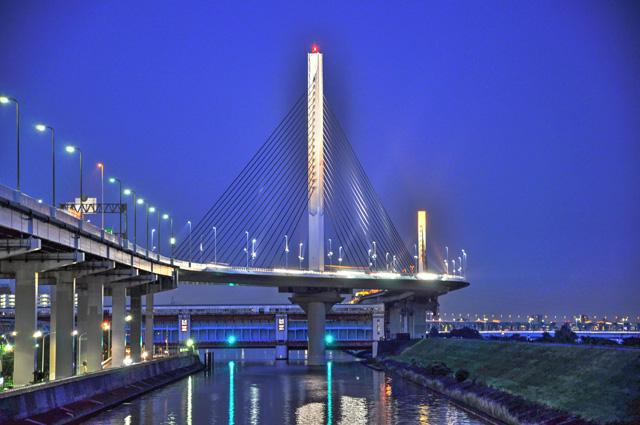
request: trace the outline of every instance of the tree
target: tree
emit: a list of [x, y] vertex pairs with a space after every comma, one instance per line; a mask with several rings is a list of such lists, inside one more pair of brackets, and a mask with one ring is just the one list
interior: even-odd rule
[[428, 334], [428, 337], [431, 338], [435, 338], [439, 337], [439, 333], [438, 329], [434, 326], [432, 326]]
[[565, 343], [572, 344], [576, 342], [577, 338], [577, 334], [572, 331], [568, 323], [564, 323], [559, 330], [556, 330], [554, 337], [555, 341], [561, 343]]

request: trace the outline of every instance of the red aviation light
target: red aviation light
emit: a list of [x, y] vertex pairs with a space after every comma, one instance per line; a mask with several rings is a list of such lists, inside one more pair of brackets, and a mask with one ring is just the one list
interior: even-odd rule
[[319, 48], [317, 44], [313, 44], [311, 48], [311, 53], [319, 53]]

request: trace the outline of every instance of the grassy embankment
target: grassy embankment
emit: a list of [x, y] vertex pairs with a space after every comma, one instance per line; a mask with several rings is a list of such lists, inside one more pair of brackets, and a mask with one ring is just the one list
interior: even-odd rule
[[454, 371], [464, 368], [470, 372], [470, 377], [493, 387], [554, 408], [564, 410], [598, 422], [625, 421], [640, 421], [640, 350], [622, 350], [581, 346], [564, 346], [549, 344], [432, 338], [417, 343], [394, 359], [410, 363], [415, 360], [421, 367], [437, 361], [443, 362]]

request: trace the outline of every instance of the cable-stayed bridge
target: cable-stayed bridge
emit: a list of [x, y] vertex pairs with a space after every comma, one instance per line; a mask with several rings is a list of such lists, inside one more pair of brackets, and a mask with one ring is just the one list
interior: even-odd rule
[[[28, 383], [33, 372], [34, 352], [33, 336], [37, 329], [35, 301], [39, 284], [55, 285], [50, 341], [51, 379], [72, 376], [81, 362], [86, 361], [90, 372], [102, 368], [102, 316], [104, 295], [112, 296], [112, 365], [119, 366], [124, 361], [126, 297], [130, 297], [131, 356], [134, 362], [141, 359], [142, 296], [146, 296], [145, 328], [153, 328], [153, 293], [175, 288], [178, 283], [250, 285], [276, 287], [306, 311], [308, 323], [308, 363], [315, 366], [325, 362], [324, 332], [326, 312], [355, 289], [382, 290], [363, 298], [386, 303], [385, 335], [405, 334], [420, 337], [426, 333], [426, 311], [437, 314], [438, 296], [469, 285], [462, 276], [428, 272], [426, 265], [426, 221], [418, 222], [418, 243], [412, 251], [406, 247], [358, 159], [323, 92], [322, 54], [315, 49], [308, 56], [308, 86], [260, 149], [197, 224], [193, 225], [170, 258], [154, 252], [50, 205], [42, 204], [18, 191], [0, 186], [0, 276], [16, 280], [16, 323], [14, 381], [17, 385]], [[77, 360], [72, 356], [73, 334], [87, 338]], [[153, 334], [145, 333], [144, 346], [152, 353]], [[73, 308], [75, 293], [78, 297], [77, 320]]]

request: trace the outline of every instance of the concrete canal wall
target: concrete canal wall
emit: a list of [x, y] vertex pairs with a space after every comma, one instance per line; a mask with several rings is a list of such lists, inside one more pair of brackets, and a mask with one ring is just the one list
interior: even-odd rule
[[0, 423], [5, 424], [35, 423], [50, 424], [59, 424], [73, 422], [151, 390], [155, 389], [202, 369], [203, 366], [197, 355], [184, 355], [182, 356], [155, 360], [124, 367], [68, 378], [54, 382], [35, 385], [0, 393]]

